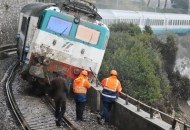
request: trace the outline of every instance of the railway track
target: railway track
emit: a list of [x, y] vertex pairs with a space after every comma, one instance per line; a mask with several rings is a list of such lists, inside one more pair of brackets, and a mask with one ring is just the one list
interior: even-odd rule
[[[12, 110], [16, 118], [20, 124], [22, 128], [22, 129], [27, 130], [64, 130], [62, 129], [69, 130], [75, 130], [79, 129], [79, 126], [73, 121], [71, 121], [65, 116], [63, 120], [62, 127], [58, 127], [55, 125], [54, 112], [54, 103], [47, 95], [43, 97], [45, 98], [31, 96], [30, 91], [32, 90], [28, 89], [28, 93], [23, 91], [26, 91], [21, 87], [24, 83], [19, 82], [19, 85], [18, 83], [20, 76], [18, 76], [18, 70], [15, 69], [18, 67], [18, 63], [14, 63], [14, 65], [7, 70], [6, 90], [7, 96]], [[16, 74], [15, 78], [12, 77]], [[27, 84], [24, 84], [24, 88], [25, 86]]]
[[17, 45], [15, 44], [10, 44], [6, 45], [0, 46], [0, 52], [6, 52], [4, 53], [12, 54], [17, 52]]

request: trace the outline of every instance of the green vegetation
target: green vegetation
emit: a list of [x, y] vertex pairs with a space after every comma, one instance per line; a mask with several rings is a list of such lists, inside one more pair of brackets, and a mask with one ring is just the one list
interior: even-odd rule
[[[185, 99], [189, 93], [190, 89], [189, 87], [190, 85], [189, 79], [179, 75], [179, 73], [173, 71], [176, 59], [177, 52], [178, 48], [173, 35], [168, 35], [165, 42], [160, 41], [156, 36], [152, 35], [152, 31], [150, 27], [146, 26], [145, 32], [141, 33], [140, 29], [137, 25], [122, 23], [118, 24], [114, 24], [110, 27], [111, 33], [110, 39], [108, 44], [102, 65], [100, 69], [99, 78], [101, 80], [109, 75], [109, 70], [113, 69], [117, 70], [119, 75], [118, 77], [122, 84], [124, 93], [127, 93], [133, 97], [142, 101], [150, 105], [157, 105], [163, 98], [165, 102], [164, 105], [171, 108], [162, 108], [167, 112], [171, 112], [172, 105], [167, 101], [171, 100], [169, 98], [172, 92], [176, 94], [181, 96], [185, 93], [186, 97], [183, 96]], [[180, 89], [183, 88], [184, 92]]]
[[154, 48], [154, 42], [156, 38], [152, 35], [152, 31], [147, 28], [143, 35], [138, 26], [131, 24], [122, 23], [118, 24], [115, 24], [110, 28], [111, 32], [110, 40], [109, 41], [101, 68], [99, 76], [101, 78], [108, 76], [110, 69], [116, 69], [119, 74], [119, 78], [121, 81], [124, 91], [127, 91], [128, 94], [144, 102], [152, 105], [160, 100], [166, 93], [166, 96], [169, 92], [168, 85], [169, 87], [169, 82], [166, 76], [166, 72], [161, 68], [163, 68], [162, 57], [159, 49]]

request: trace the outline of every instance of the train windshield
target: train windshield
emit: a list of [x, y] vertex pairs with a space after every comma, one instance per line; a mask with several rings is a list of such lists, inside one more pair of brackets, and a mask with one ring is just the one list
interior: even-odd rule
[[77, 31], [75, 38], [86, 42], [92, 44], [96, 45], [98, 42], [100, 34], [100, 32], [96, 30], [86, 27], [82, 25], [79, 25]]
[[64, 35], [68, 36], [70, 32], [72, 25], [72, 23], [68, 21], [66, 21], [62, 19], [55, 17], [51, 16], [48, 23], [47, 28], [47, 29], [55, 32], [56, 33], [61, 34], [59, 35]]

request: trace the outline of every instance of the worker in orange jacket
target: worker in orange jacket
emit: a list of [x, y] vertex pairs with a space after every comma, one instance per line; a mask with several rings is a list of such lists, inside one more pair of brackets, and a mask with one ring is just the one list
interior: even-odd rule
[[108, 78], [104, 78], [101, 83], [103, 88], [102, 95], [101, 94], [101, 99], [103, 103], [103, 111], [101, 112], [101, 116], [99, 116], [97, 117], [98, 121], [98, 123], [103, 124], [106, 122], [109, 122], [109, 113], [112, 107], [112, 106], [116, 99], [117, 93], [121, 92], [122, 89], [120, 81], [117, 78], [117, 71], [115, 70], [111, 70], [110, 72], [110, 76]]
[[87, 91], [87, 88], [88, 90], [91, 86], [90, 82], [88, 80], [88, 74], [86, 70], [82, 70], [84, 71], [81, 71], [80, 75], [74, 80], [73, 87], [74, 97], [76, 104], [76, 119], [80, 121], [85, 121], [85, 119], [83, 117], [83, 113], [86, 103], [87, 99], [86, 95]]

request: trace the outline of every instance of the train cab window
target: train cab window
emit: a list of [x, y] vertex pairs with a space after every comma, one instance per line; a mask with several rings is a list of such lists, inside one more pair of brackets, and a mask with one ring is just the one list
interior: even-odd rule
[[46, 28], [49, 30], [50, 30], [61, 35], [63, 35], [68, 36], [70, 32], [72, 26], [72, 22], [67, 21], [53, 16], [51, 16], [49, 20]]
[[22, 22], [21, 28], [21, 32], [25, 35], [27, 26], [27, 18], [25, 17], [23, 17]]
[[81, 40], [88, 43], [96, 45], [98, 42], [100, 34], [100, 32], [91, 28], [86, 27], [82, 25], [79, 25], [77, 31], [75, 38], [79, 40]]

